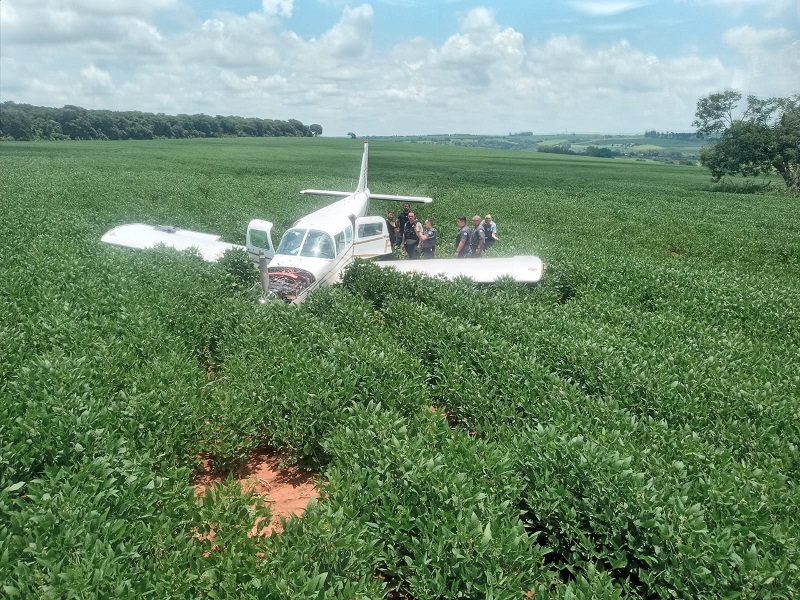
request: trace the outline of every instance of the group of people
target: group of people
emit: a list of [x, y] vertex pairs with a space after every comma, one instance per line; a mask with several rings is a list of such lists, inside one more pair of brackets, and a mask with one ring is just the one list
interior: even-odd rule
[[[395, 217], [393, 208], [389, 210], [386, 217], [387, 227], [395, 248], [399, 248], [410, 259], [434, 259], [437, 240], [437, 233], [430, 218], [425, 219], [423, 225], [419, 222], [414, 211], [411, 212], [409, 203], [404, 203], [402, 211]], [[482, 221], [479, 215], [472, 217], [473, 229], [468, 228], [466, 215], [457, 218], [459, 230], [455, 240], [454, 256], [458, 258], [479, 258], [498, 241], [497, 228], [489, 213]]]

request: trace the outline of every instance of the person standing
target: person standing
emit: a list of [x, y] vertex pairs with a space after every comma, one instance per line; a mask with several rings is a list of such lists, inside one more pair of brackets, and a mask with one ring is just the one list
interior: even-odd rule
[[422, 259], [434, 259], [436, 242], [436, 230], [433, 228], [431, 219], [426, 219], [424, 223], [423, 232], [423, 238], [421, 248]]
[[408, 221], [408, 216], [410, 211], [410, 207], [409, 203], [404, 203], [402, 211], [398, 214], [397, 218], [397, 222], [398, 232], [396, 240], [396, 244], [402, 248], [402, 240], [405, 229], [406, 224]]
[[479, 216], [475, 215], [472, 219], [473, 230], [471, 231], [470, 238], [470, 250], [471, 252], [470, 257], [474, 258], [478, 258], [482, 256], [482, 254], [485, 242], [485, 231]]
[[398, 247], [399, 230], [397, 222], [394, 216], [394, 209], [389, 209], [386, 218], [387, 230], [393, 247]]
[[484, 252], [486, 252], [500, 239], [497, 235], [497, 228], [496, 224], [492, 219], [491, 214], [486, 214], [483, 224], [485, 235]]
[[469, 243], [470, 239], [470, 230], [467, 225], [467, 220], [466, 216], [460, 216], [457, 220], [458, 226], [460, 228], [455, 240], [455, 257], [460, 258], [464, 258], [469, 255], [470, 247]]
[[408, 220], [405, 225], [402, 238], [403, 247], [408, 255], [408, 258], [413, 260], [418, 258], [420, 248], [423, 240], [422, 225], [417, 221], [414, 212], [408, 212]]

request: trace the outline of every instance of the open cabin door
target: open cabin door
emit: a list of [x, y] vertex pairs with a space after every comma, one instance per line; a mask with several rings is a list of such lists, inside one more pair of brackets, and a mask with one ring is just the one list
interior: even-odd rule
[[275, 252], [271, 237], [271, 230], [273, 226], [271, 222], [255, 219], [248, 224], [246, 239], [246, 246], [251, 259], [257, 263], [259, 260], [259, 253], [263, 251], [268, 261], [274, 257]]
[[354, 257], [373, 257], [388, 254], [392, 252], [391, 241], [388, 232], [385, 219], [380, 216], [368, 216], [356, 218], [355, 222]]

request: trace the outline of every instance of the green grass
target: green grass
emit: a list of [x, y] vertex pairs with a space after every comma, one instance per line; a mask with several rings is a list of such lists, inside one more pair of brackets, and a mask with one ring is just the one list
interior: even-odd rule
[[[433, 196], [420, 216], [432, 218], [445, 248], [456, 233], [455, 216], [492, 213], [499, 226], [498, 255], [539, 254], [547, 264], [545, 279], [535, 290], [506, 283], [485, 288], [390, 274], [368, 264], [355, 265], [342, 286], [321, 290], [300, 307], [257, 304], [221, 266], [167, 250], [139, 253], [103, 245], [98, 238], [113, 226], [131, 222], [164, 223], [217, 234], [241, 244], [250, 218], [272, 219], [278, 234], [326, 200], [298, 195], [302, 188], [354, 189], [362, 143], [321, 138], [0, 144], [0, 178], [5, 202], [0, 250], [0, 575], [5, 597], [44, 597], [521, 598], [525, 592], [564, 598], [789, 598], [798, 594], [800, 435], [800, 255], [797, 199], [777, 192], [758, 196], [717, 192], [704, 168], [643, 162], [375, 141], [370, 147], [370, 187], [374, 192]], [[265, 442], [321, 476], [324, 498], [276, 537], [248, 538], [255, 502], [229, 482], [198, 505], [187, 482], [201, 453], [225, 470]], [[216, 544], [197, 537], [212, 525]]]

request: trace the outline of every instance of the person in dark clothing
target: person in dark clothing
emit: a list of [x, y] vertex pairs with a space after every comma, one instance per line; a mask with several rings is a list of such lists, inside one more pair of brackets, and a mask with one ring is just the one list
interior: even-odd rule
[[422, 225], [417, 221], [414, 212], [409, 212], [408, 219], [403, 232], [402, 242], [409, 259], [417, 259], [422, 242], [424, 238], [422, 232]]
[[398, 231], [396, 239], [396, 244], [402, 248], [402, 240], [408, 218], [410, 211], [410, 207], [409, 203], [403, 203], [403, 210], [398, 214], [397, 219], [397, 223]]
[[396, 220], [394, 216], [394, 210], [390, 209], [387, 214], [386, 220], [387, 228], [388, 233], [393, 247], [399, 246], [398, 240], [400, 233], [398, 225]]
[[473, 229], [470, 236], [470, 258], [478, 258], [482, 256], [483, 249], [485, 241], [485, 231], [479, 216], [475, 215], [472, 219]]
[[469, 240], [470, 242], [470, 230], [467, 224], [467, 220], [465, 216], [460, 216], [457, 220], [458, 226], [460, 228], [455, 240], [455, 256], [458, 258], [464, 258], [468, 256], [470, 251]]
[[434, 259], [436, 243], [436, 230], [433, 228], [431, 219], [426, 219], [423, 228], [423, 240], [421, 246], [422, 259]]

